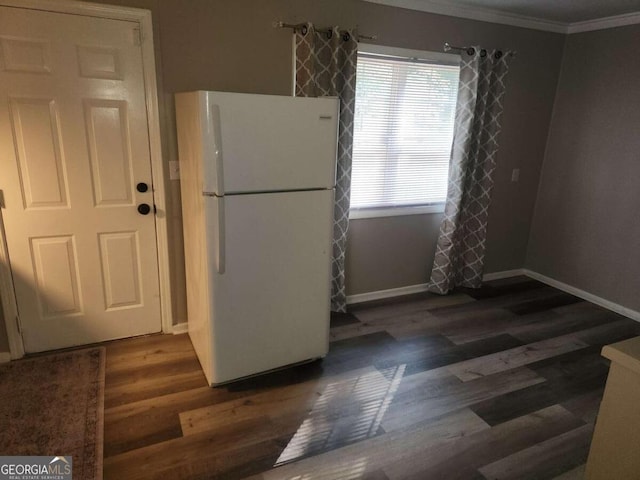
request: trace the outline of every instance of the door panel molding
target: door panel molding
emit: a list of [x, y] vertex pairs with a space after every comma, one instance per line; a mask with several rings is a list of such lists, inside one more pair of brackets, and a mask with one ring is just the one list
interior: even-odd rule
[[[55, 98], [19, 97], [9, 97], [10, 117], [14, 138], [17, 145], [18, 169], [21, 185], [23, 204], [25, 210], [37, 208], [69, 208], [67, 175], [60, 129], [60, 124], [57, 104]], [[34, 177], [32, 173], [37, 170], [41, 174], [43, 170], [47, 171], [44, 182], [41, 180], [33, 185]], [[38, 165], [31, 165], [32, 151], [39, 152], [37, 161]], [[37, 123], [39, 119], [41, 129], [30, 128], [30, 123]], [[35, 198], [44, 194], [52, 194], [53, 198]], [[48, 151], [48, 155], [42, 155], [42, 151]], [[37, 113], [38, 106], [43, 111]], [[23, 121], [23, 116], [27, 117], [27, 121]], [[42, 118], [36, 119], [38, 113]]]
[[[131, 158], [131, 147], [128, 123], [128, 106], [126, 101], [118, 100], [84, 99], [85, 127], [88, 134], [89, 152], [89, 157], [92, 173], [94, 205], [100, 207], [118, 205], [134, 205], [134, 197], [132, 181], [133, 175], [133, 168]], [[115, 184], [116, 191], [112, 192], [107, 191], [110, 184]], [[104, 131], [96, 127], [96, 123], [101, 124]], [[115, 115], [108, 115], [109, 110]]]
[[75, 315], [83, 313], [83, 300], [79, 280], [80, 274], [78, 269], [77, 250], [74, 235], [63, 235], [60, 236], [34, 237], [30, 239], [32, 260], [36, 279], [36, 290], [41, 312], [43, 319], [65, 315]]
[[[166, 202], [165, 172], [162, 156], [159, 107], [151, 11], [143, 9], [97, 4], [72, 0], [0, 0], [0, 6], [37, 10], [135, 22], [139, 24], [146, 107], [147, 112], [153, 186], [153, 195], [157, 213], [155, 220], [158, 260], [158, 272], [160, 291], [160, 303], [163, 333], [173, 333], [173, 321]], [[24, 346], [17, 324], [14, 320], [17, 316], [17, 308], [11, 272], [8, 266], [9, 259], [0, 213], [0, 292], [12, 359], [24, 356]]]

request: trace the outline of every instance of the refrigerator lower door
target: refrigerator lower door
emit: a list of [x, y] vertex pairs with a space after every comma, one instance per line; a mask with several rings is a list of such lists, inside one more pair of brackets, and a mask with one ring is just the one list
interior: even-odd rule
[[333, 203], [333, 190], [236, 195], [221, 198], [206, 197], [210, 286], [210, 337], [211, 345], [210, 366], [203, 366], [210, 384], [214, 385], [310, 359], [325, 356], [328, 350]]

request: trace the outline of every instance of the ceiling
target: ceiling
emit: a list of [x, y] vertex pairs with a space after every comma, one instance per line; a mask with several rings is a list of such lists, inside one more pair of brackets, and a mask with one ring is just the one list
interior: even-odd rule
[[593, 30], [631, 24], [640, 23], [640, 0], [365, 0], [372, 2], [434, 13], [454, 16], [564, 33], [573, 33], [581, 31]]
[[636, 12], [640, 11], [640, 0], [449, 0], [447, 4], [453, 4], [493, 10], [500, 12], [532, 17], [537, 19], [570, 24]]

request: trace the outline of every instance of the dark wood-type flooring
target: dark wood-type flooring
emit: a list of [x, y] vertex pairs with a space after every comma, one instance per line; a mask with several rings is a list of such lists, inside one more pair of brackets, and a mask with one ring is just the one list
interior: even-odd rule
[[107, 343], [104, 450], [104, 475], [106, 480], [145, 479], [338, 479], [581, 479], [609, 363], [599, 355], [602, 346], [640, 334], [640, 324], [538, 282], [520, 277], [488, 283], [480, 290], [464, 290], [445, 297], [423, 294], [353, 307], [351, 313], [333, 316], [330, 354], [323, 360], [214, 389], [208, 388], [187, 335], [169, 336], [159, 335]]

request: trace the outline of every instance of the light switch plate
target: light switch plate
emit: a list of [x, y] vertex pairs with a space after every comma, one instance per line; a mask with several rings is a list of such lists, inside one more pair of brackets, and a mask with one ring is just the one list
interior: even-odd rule
[[179, 180], [180, 178], [180, 166], [179, 161], [169, 161], [169, 172], [170, 180]]
[[520, 169], [514, 169], [512, 170], [511, 181], [514, 182], [518, 182], [519, 180], [520, 173]]

